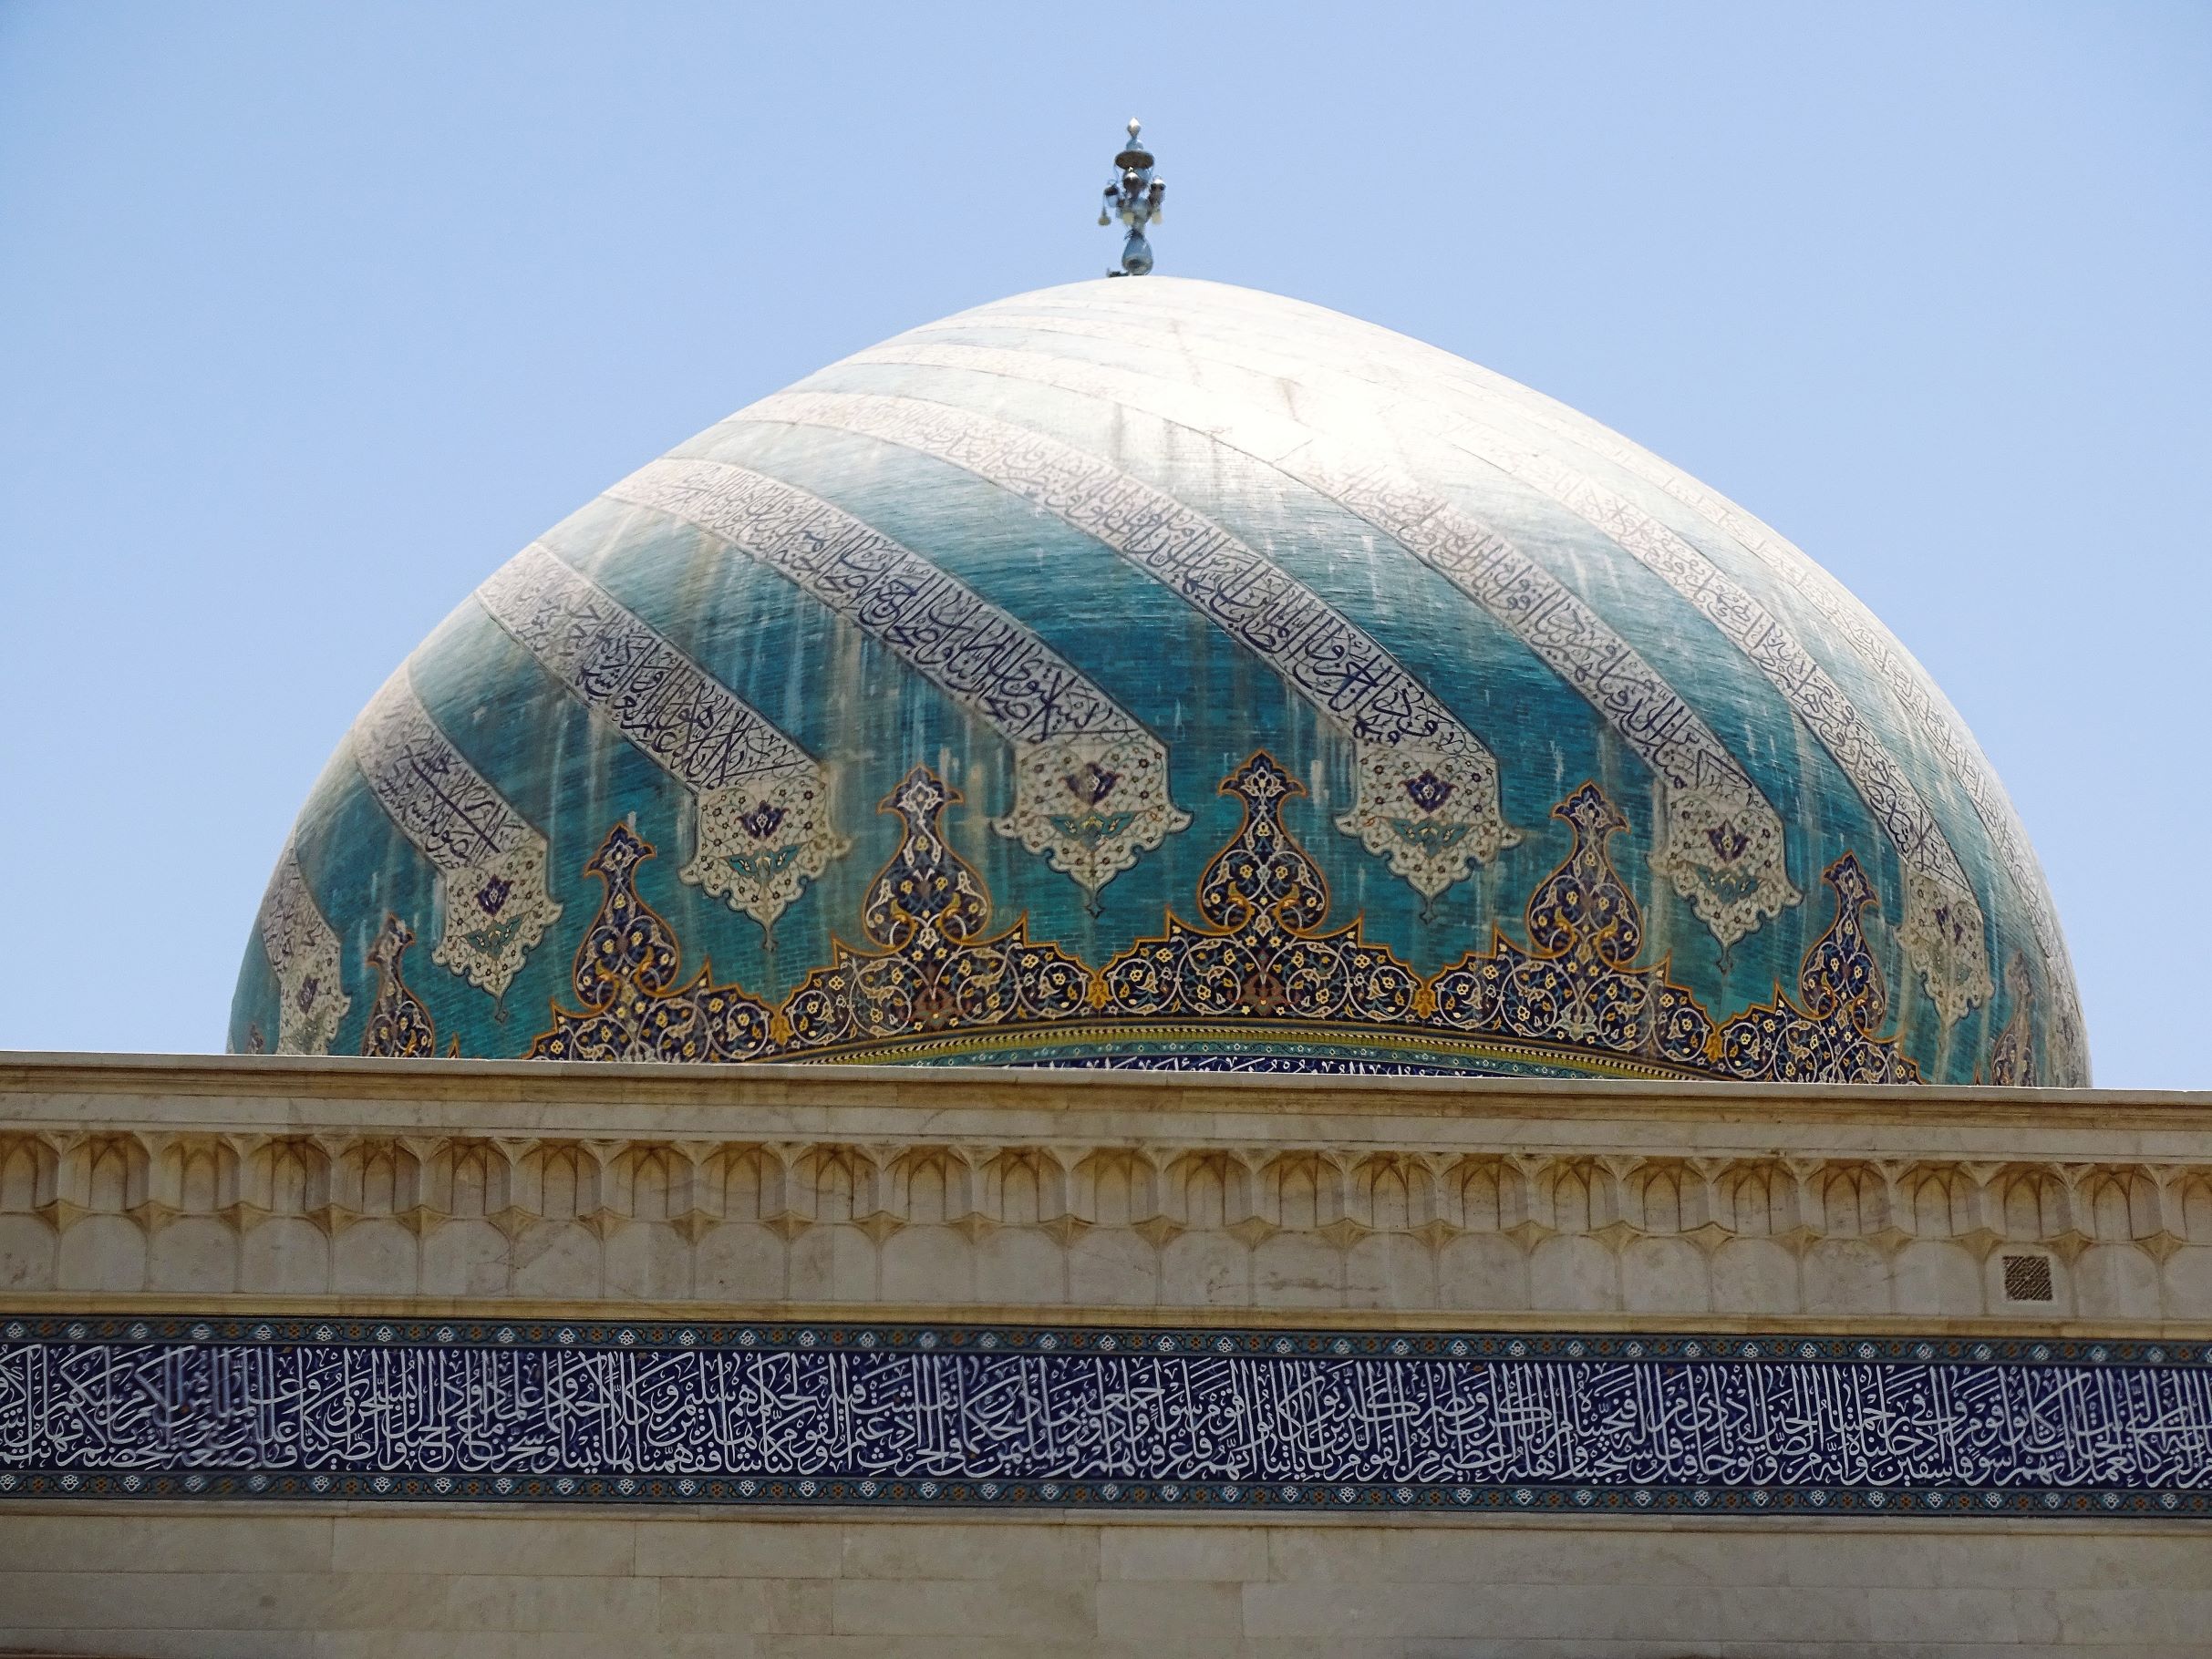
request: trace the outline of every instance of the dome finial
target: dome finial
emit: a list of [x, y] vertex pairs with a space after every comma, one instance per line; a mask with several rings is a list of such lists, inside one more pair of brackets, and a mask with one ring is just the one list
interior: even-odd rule
[[1153, 269], [1153, 252], [1143, 234], [1146, 224], [1161, 220], [1164, 182], [1153, 176], [1154, 156], [1139, 142], [1140, 120], [1132, 116], [1127, 124], [1128, 144], [1113, 158], [1117, 174], [1106, 188], [1098, 223], [1105, 226], [1118, 217], [1128, 229], [1120, 269], [1108, 272], [1108, 276], [1143, 275]]

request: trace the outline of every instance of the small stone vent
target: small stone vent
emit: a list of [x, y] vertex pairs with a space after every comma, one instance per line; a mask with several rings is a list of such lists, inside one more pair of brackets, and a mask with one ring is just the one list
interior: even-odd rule
[[2051, 1262], [2047, 1256], [2037, 1254], [2007, 1254], [2002, 1259], [2004, 1293], [2009, 1302], [2048, 1303], [2053, 1301], [2053, 1284]]

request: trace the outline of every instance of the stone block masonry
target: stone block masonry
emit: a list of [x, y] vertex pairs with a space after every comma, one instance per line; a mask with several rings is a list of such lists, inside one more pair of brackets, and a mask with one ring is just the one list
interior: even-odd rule
[[[2212, 1101], [2195, 1097], [1975, 1090], [844, 1069], [28, 1057], [0, 1066], [0, 1316], [79, 1366], [90, 1351], [182, 1345], [164, 1376], [189, 1380], [215, 1347], [426, 1337], [596, 1331], [584, 1346], [637, 1355], [671, 1331], [778, 1333], [926, 1330], [981, 1361], [980, 1332], [1276, 1345], [1346, 1344], [1390, 1360], [1392, 1342], [1477, 1337], [1496, 1364], [1746, 1365], [1813, 1345], [1835, 1365], [2078, 1365], [2091, 1390], [2212, 1347]], [[1333, 1497], [1259, 1512], [977, 1501], [954, 1511], [832, 1499], [633, 1502], [617, 1490], [397, 1497], [246, 1486], [248, 1462], [212, 1470], [224, 1495], [16, 1495], [0, 1504], [0, 1650], [103, 1656], [605, 1654], [688, 1655], [1087, 1654], [1752, 1656], [2200, 1654], [2212, 1615], [2212, 1527], [2180, 1511], [2212, 1482], [2206, 1459], [2165, 1440], [2176, 1510], [2077, 1508], [1972, 1510], [1927, 1508], [1928, 1484], [1868, 1479], [1883, 1509], [1812, 1512], [1801, 1488], [1754, 1515], [1700, 1511], [1690, 1487], [1577, 1508], [1573, 1484], [1534, 1482], [1528, 1506], [1339, 1507]], [[1561, 1420], [1597, 1423], [1646, 1397], [1602, 1377]], [[40, 1373], [48, 1403], [89, 1397], [60, 1373]], [[1862, 1424], [1855, 1446], [1878, 1459], [1900, 1437]], [[2208, 1427], [2187, 1409], [2157, 1432], [2199, 1442]], [[154, 1458], [144, 1475], [181, 1479], [190, 1459]]]
[[1953, 1535], [1918, 1522], [1789, 1530], [1731, 1524], [1275, 1523], [599, 1513], [290, 1510], [209, 1514], [182, 1506], [156, 1513], [0, 1510], [0, 1649], [91, 1655], [328, 1659], [343, 1656], [605, 1654], [827, 1659], [831, 1656], [1249, 1655], [1256, 1659], [1400, 1659], [1442, 1654], [1674, 1659], [1686, 1655], [1916, 1654], [1954, 1659], [2092, 1654], [2138, 1659], [2198, 1656], [2212, 1610], [2212, 1539], [2171, 1530], [2039, 1528]]

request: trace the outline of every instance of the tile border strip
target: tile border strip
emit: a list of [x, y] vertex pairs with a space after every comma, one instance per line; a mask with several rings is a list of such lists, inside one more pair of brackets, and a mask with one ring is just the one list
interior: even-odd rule
[[[1741, 1367], [1752, 1361], [1903, 1369], [1944, 1365], [2180, 1377], [2212, 1374], [2212, 1344], [2078, 1337], [1424, 1332], [940, 1324], [212, 1316], [0, 1314], [0, 1499], [97, 1499], [577, 1502], [1275, 1512], [1916, 1517], [1954, 1519], [2205, 1519], [2212, 1516], [2212, 1458], [2197, 1473], [2201, 1485], [1663, 1483], [1614, 1479], [1476, 1481], [821, 1473], [436, 1472], [428, 1469], [232, 1468], [204, 1469], [40, 1467], [31, 1460], [28, 1414], [9, 1424], [8, 1353], [117, 1345], [285, 1350], [300, 1345], [396, 1352], [712, 1354], [883, 1358], [909, 1355], [1250, 1361], [1490, 1362], [1506, 1366], [1603, 1363], [1650, 1371]], [[24, 1412], [28, 1390], [15, 1391], [13, 1408]]]

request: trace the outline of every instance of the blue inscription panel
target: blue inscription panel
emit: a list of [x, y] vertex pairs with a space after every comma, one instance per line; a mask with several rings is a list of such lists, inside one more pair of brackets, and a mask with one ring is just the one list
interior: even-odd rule
[[1566, 1335], [915, 1326], [38, 1317], [0, 1323], [0, 1497], [189, 1496], [995, 1505], [2202, 1516], [2212, 1513], [2212, 1347], [2020, 1339]]

